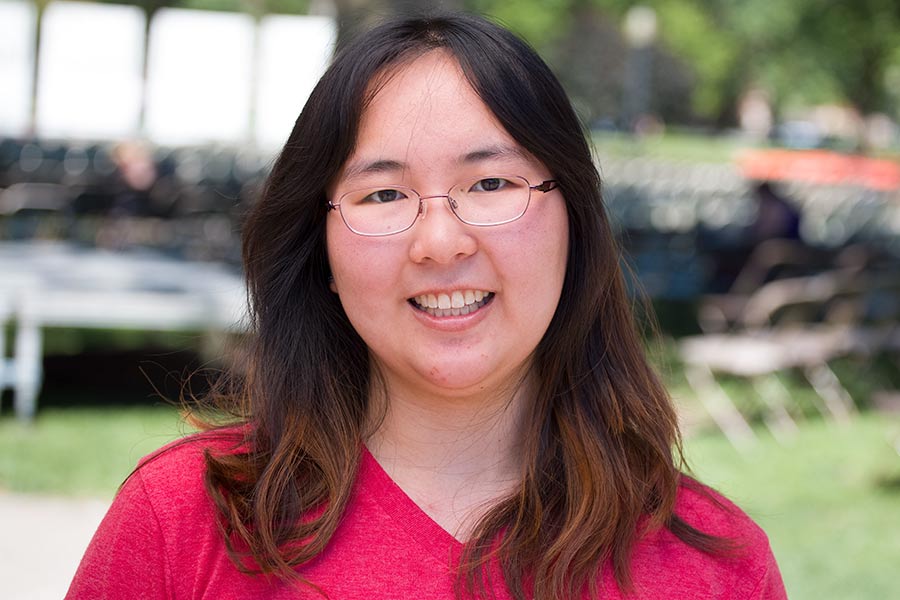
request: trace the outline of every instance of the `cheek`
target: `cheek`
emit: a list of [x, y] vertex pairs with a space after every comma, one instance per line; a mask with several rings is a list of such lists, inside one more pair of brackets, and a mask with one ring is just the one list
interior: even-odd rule
[[568, 216], [564, 200], [560, 199], [556, 201], [547, 203], [539, 215], [538, 223], [540, 228], [536, 235], [539, 237], [541, 246], [547, 253], [547, 260], [555, 266], [560, 282], [564, 276], [568, 257], [569, 235], [569, 225]]
[[397, 248], [397, 241], [389, 238], [368, 238], [356, 235], [349, 231], [340, 223], [340, 229], [331, 226], [327, 231], [328, 236], [327, 243], [329, 263], [334, 281], [332, 289], [338, 293], [348, 314], [360, 303], [374, 303], [385, 297], [385, 291], [393, 288], [399, 264], [398, 253], [403, 251]]
[[361, 261], [360, 257], [364, 251], [360, 244], [362, 238], [349, 232], [338, 217], [329, 221], [326, 230], [326, 245], [329, 264], [336, 286], [342, 290], [346, 282], [355, 280], [354, 272]]
[[359, 246], [359, 242], [353, 238], [359, 238], [346, 230], [342, 223], [330, 222], [326, 230], [327, 240], [327, 254], [333, 280], [332, 285], [332, 290], [339, 294], [344, 304], [344, 297], [351, 293], [351, 288], [360, 282], [358, 271], [363, 260], [363, 249]]
[[532, 218], [519, 220], [519, 227], [511, 228], [498, 228], [495, 247], [496, 255], [504, 257], [504, 262], [509, 270], [529, 281], [531, 285], [545, 293], [557, 293], [565, 274], [568, 255], [568, 221], [564, 205], [560, 201], [557, 205], [549, 205], [526, 215]]

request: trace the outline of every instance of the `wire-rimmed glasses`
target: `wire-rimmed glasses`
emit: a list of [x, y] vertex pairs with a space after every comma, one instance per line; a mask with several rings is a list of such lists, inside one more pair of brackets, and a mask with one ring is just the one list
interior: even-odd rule
[[523, 216], [529, 205], [533, 191], [545, 193], [557, 188], [558, 181], [550, 179], [533, 186], [524, 177], [509, 175], [490, 175], [471, 179], [450, 188], [446, 194], [440, 195], [422, 196], [410, 187], [389, 185], [365, 188], [348, 192], [340, 196], [336, 202], [329, 201], [327, 210], [338, 210], [345, 225], [354, 233], [365, 236], [385, 236], [400, 233], [412, 227], [424, 210], [423, 201], [434, 198], [446, 198], [453, 213], [461, 221], [469, 225], [483, 227], [502, 225], [516, 220]]

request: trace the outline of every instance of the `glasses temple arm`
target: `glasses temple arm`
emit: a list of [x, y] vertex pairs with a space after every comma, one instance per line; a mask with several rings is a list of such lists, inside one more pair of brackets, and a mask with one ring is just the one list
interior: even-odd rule
[[539, 185], [531, 186], [531, 189], [545, 193], [560, 187], [558, 181], [554, 180], [546, 180]]

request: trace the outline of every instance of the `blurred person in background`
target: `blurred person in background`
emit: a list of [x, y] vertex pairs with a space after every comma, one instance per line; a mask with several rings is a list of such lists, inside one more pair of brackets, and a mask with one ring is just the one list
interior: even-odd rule
[[753, 197], [757, 207], [756, 217], [750, 228], [750, 243], [755, 246], [769, 239], [801, 240], [800, 231], [801, 213], [793, 204], [775, 190], [771, 182], [764, 181], [756, 184], [753, 190]]
[[[709, 288], [715, 293], [749, 294], [754, 292], [759, 286], [782, 273], [780, 267], [791, 265], [816, 264], [820, 259], [816, 258], [817, 252], [805, 243], [801, 234], [802, 212], [793, 201], [778, 190], [777, 185], [769, 181], [753, 181], [748, 195], [753, 204], [754, 219], [734, 238], [724, 238], [720, 232], [703, 229], [700, 243], [710, 258]], [[788, 276], [791, 272], [788, 268], [781, 276]]]
[[785, 598], [781, 577], [764, 533], [731, 502], [683, 474], [676, 411], [642, 351], [619, 266], [619, 254], [601, 202], [599, 177], [581, 127], [559, 82], [535, 53], [512, 33], [474, 16], [446, 16], [392, 21], [364, 34], [342, 50], [310, 96], [244, 228], [243, 253], [252, 315], [247, 368], [223, 384], [212, 400], [234, 419], [213, 423], [145, 459], [124, 485], [88, 549], [68, 594], [68, 598], [431, 598], [478, 597], [554, 599], [594, 598]]
[[130, 216], [148, 213], [149, 191], [157, 180], [158, 173], [151, 150], [143, 142], [132, 140], [126, 140], [116, 145], [111, 156], [119, 174], [121, 182], [121, 189], [116, 195], [116, 200], [111, 209], [111, 214], [115, 216]]

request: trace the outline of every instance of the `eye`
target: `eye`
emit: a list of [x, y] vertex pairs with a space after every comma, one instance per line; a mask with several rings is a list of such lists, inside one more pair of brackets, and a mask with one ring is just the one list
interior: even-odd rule
[[509, 185], [508, 181], [504, 179], [495, 177], [489, 177], [476, 181], [468, 191], [471, 192], [491, 192], [498, 191]]
[[396, 189], [384, 189], [380, 190], [377, 190], [370, 193], [362, 199], [362, 202], [381, 203], [387, 203], [399, 200], [406, 199], [408, 196], [401, 191]]

